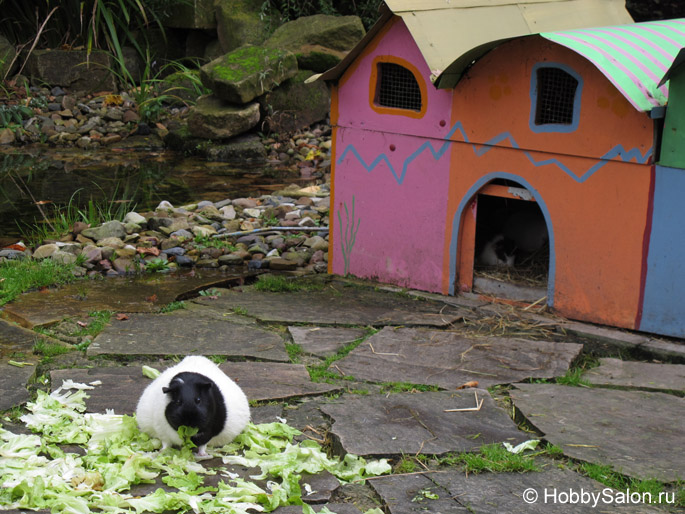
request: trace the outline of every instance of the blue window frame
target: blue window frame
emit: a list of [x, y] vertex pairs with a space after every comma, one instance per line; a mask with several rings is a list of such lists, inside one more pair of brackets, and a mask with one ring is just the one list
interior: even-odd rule
[[530, 95], [531, 99], [530, 122], [530, 127], [533, 132], [557, 132], [568, 133], [576, 130], [579, 124], [582, 86], [582, 78], [573, 70], [562, 63], [537, 63], [532, 70]]

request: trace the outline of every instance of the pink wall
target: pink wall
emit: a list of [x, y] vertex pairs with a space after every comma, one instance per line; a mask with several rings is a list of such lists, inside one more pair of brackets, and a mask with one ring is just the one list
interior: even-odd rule
[[[333, 174], [334, 188], [332, 225], [333, 251], [332, 273], [351, 274], [433, 291], [440, 291], [447, 199], [445, 194], [449, 183], [449, 156], [447, 138], [452, 91], [436, 90], [429, 81], [430, 72], [403, 23], [397, 20], [388, 24], [341, 79], [334, 113], [338, 113], [335, 132]], [[392, 114], [379, 114], [369, 103], [370, 83], [374, 60], [378, 55], [389, 55], [403, 59], [417, 67], [426, 85], [426, 97], [429, 108], [421, 118]]]

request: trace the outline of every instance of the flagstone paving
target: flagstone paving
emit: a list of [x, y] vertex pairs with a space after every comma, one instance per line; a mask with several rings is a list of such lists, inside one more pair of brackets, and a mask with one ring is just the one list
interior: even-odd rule
[[305, 353], [325, 358], [335, 354], [344, 347], [367, 334], [366, 329], [356, 328], [334, 327], [311, 327], [289, 326], [288, 330], [292, 337], [295, 344], [298, 344]]
[[595, 385], [634, 388], [685, 391], [685, 364], [671, 364], [634, 362], [611, 358], [601, 358], [599, 367], [589, 369], [583, 374], [583, 378]]
[[94, 340], [88, 348], [87, 355], [91, 356], [100, 354], [123, 355], [183, 355], [196, 354], [254, 358], [273, 361], [287, 362], [289, 359], [283, 338], [275, 333], [244, 322], [236, 322], [230, 317], [222, 317], [207, 309], [195, 309], [188, 311], [184, 309], [165, 314], [132, 314], [125, 320], [121, 321], [114, 319]]
[[[249, 400], [258, 401], [284, 400], [289, 398], [323, 394], [341, 390], [340, 386], [312, 382], [304, 365], [285, 363], [250, 362], [225, 362], [219, 366], [224, 372], [241, 386]], [[101, 384], [88, 391], [90, 398], [86, 400], [87, 409], [92, 412], [104, 412], [108, 409], [112, 409], [118, 414], [132, 414], [135, 410], [138, 399], [144, 389], [151, 381], [143, 376], [140, 365], [120, 367], [97, 367], [85, 369], [75, 368], [51, 371], [50, 376], [53, 390], [62, 385], [62, 380], [71, 379], [75, 382], [90, 384], [100, 380]], [[174, 363], [170, 361], [150, 365], [162, 371]]]
[[[456, 392], [433, 392], [393, 394], [385, 396], [360, 396], [348, 395], [333, 403], [323, 405], [321, 410], [334, 420], [330, 431], [345, 451], [364, 456], [398, 455], [424, 453], [437, 455], [455, 451], [470, 451], [488, 443], [506, 441], [513, 444], [528, 439], [527, 434], [520, 431], [502, 408], [496, 406], [490, 394], [485, 389], [469, 389]], [[476, 394], [481, 407], [478, 411], [445, 412], [445, 410], [476, 407]]]
[[[602, 340], [578, 340], [550, 327], [553, 340], [532, 340], [521, 334], [495, 337], [473, 330], [505, 310], [507, 319], [531, 319], [531, 314], [466, 298], [440, 300], [439, 295], [411, 294], [385, 287], [370, 287], [338, 279], [311, 280], [305, 291], [283, 293], [258, 292], [239, 277], [197, 270], [200, 276], [150, 282], [133, 280], [86, 282], [85, 287], [30, 294], [5, 307], [5, 313], [31, 327], [100, 309], [121, 313], [92, 342], [85, 355], [75, 352], [40, 363], [33, 350], [37, 334], [0, 320], [0, 410], [27, 402], [29, 383], [36, 375], [49, 374], [53, 390], [66, 379], [87, 383], [99, 381], [86, 402], [89, 411], [133, 414], [141, 391], [151, 382], [140, 371], [143, 363], [162, 370], [175, 362], [168, 357], [190, 354], [218, 355], [228, 359], [219, 366], [244, 389], [249, 399], [261, 403], [251, 409], [255, 423], [284, 420], [304, 433], [297, 438], [330, 442], [333, 453], [391, 457], [393, 464], [417, 454], [434, 455], [477, 450], [484, 444], [508, 441], [515, 444], [538, 436], [517, 427], [507, 395], [530, 425], [544, 434], [544, 439], [561, 447], [566, 457], [610, 466], [628, 476], [673, 482], [685, 476], [682, 454], [683, 429], [683, 365], [632, 362], [602, 359], [599, 367], [587, 371], [583, 377], [603, 387], [585, 388], [519, 381], [563, 376], [581, 352], [622, 345], [622, 331], [600, 328]], [[302, 497], [317, 511], [324, 505], [337, 514], [358, 514], [379, 505], [386, 514], [474, 512], [664, 512], [663, 507], [645, 504], [597, 506], [544, 502], [544, 492], [601, 491], [606, 487], [574, 471], [577, 462], [538, 457], [542, 472], [466, 474], [461, 467], [430, 464], [429, 472], [376, 478], [365, 484], [340, 484], [326, 474], [305, 478], [314, 493]], [[433, 385], [448, 390], [392, 393], [388, 382]], [[313, 382], [305, 365], [315, 365], [337, 356], [322, 381]], [[649, 355], [652, 339], [627, 332], [625, 344]], [[652, 356], [680, 355], [683, 343], [669, 339]], [[162, 314], [158, 310], [170, 301], [193, 297], [184, 309]], [[195, 298], [199, 290], [229, 284], [237, 286]], [[164, 483], [137, 485], [134, 494], [146, 494]], [[513, 388], [498, 388], [496, 401], [485, 388], [495, 384], [513, 384]], [[522, 496], [531, 487], [540, 499], [529, 505]], [[574, 332], [592, 336], [593, 329], [574, 322]], [[301, 506], [277, 508], [279, 514], [300, 513]], [[230, 469], [247, 478], [255, 471], [234, 466]], [[24, 367], [8, 366], [8, 359], [35, 363]], [[471, 380], [479, 383], [478, 388], [454, 389]], [[345, 356], [342, 350], [361, 339], [360, 345]], [[216, 458], [202, 463], [210, 468], [221, 465]], [[660, 390], [665, 392], [638, 391], [634, 388]]]
[[260, 292], [249, 288], [219, 290], [220, 296], [214, 300], [204, 297], [195, 298], [194, 302], [227, 312], [232, 312], [239, 309], [263, 322], [302, 323], [329, 325], [370, 325], [374, 326], [397, 325], [411, 325], [444, 327], [459, 321], [472, 314], [470, 310], [451, 306], [438, 302], [407, 297], [389, 292], [347, 285], [333, 280], [321, 289], [293, 292]]
[[[390, 514], [432, 513], [436, 514], [468, 512], [474, 513], [489, 513], [520, 512], [545, 514], [550, 513], [580, 513], [613, 512], [648, 513], [663, 512], [652, 506], [642, 504], [632, 505], [621, 504], [622, 499], [616, 490], [607, 489], [605, 485], [577, 474], [567, 469], [559, 469], [551, 466], [543, 471], [523, 473], [497, 473], [465, 474], [461, 472], [448, 471], [407, 476], [383, 477], [370, 481], [371, 485], [388, 506]], [[579, 494], [584, 493], [583, 498], [576, 502], [570, 503], [569, 491], [574, 491]]]
[[442, 331], [411, 328], [401, 328], [385, 327], [351, 352], [347, 357], [335, 362], [331, 369], [362, 380], [396, 382], [435, 385], [449, 389], [474, 380], [486, 387], [495, 384], [516, 382], [526, 378], [549, 378], [564, 375], [572, 362], [582, 351], [582, 344], [538, 341], [525, 341], [517, 339], [489, 337], [475, 339], [454, 331]]
[[656, 478], [663, 481], [671, 482], [685, 477], [685, 460], [681, 451], [685, 437], [685, 399], [657, 392], [611, 390], [607, 389], [574, 387], [552, 384], [517, 384], [510, 394], [515, 405], [532, 425], [542, 432], [546, 440], [561, 447], [567, 456], [599, 464], [610, 464], [622, 473], [642, 479]]
[[93, 311], [108, 310], [119, 312], [157, 312], [162, 306], [207, 288], [244, 282], [248, 277], [241, 275], [233, 275], [211, 270], [194, 270], [189, 272], [177, 273], [169, 275], [161, 274], [148, 275], [143, 278], [118, 278], [77, 282], [57, 289], [49, 289], [23, 294], [15, 301], [3, 307], [3, 317], [28, 328], [53, 324], [71, 316], [81, 316]]

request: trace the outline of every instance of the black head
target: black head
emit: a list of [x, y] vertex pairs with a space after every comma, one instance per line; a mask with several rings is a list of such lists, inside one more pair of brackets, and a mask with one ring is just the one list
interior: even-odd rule
[[500, 260], [508, 265], [513, 265], [517, 249], [514, 241], [506, 237], [503, 237], [495, 243], [494, 249], [497, 256]]
[[212, 380], [202, 374], [191, 372], [182, 372], [173, 377], [168, 387], [163, 387], [163, 393], [169, 395], [170, 401], [165, 410], [165, 416], [170, 425], [176, 430], [181, 426], [197, 427], [198, 431], [191, 439], [193, 443], [199, 446], [206, 443], [213, 437], [222, 431], [226, 421], [226, 408], [224, 400], [218, 387]]

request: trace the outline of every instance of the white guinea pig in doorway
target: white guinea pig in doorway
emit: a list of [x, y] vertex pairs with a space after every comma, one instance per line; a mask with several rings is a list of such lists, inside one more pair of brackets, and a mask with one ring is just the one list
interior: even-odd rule
[[198, 431], [190, 440], [198, 446], [198, 456], [207, 456], [206, 450], [207, 444], [218, 446], [229, 443], [243, 430], [250, 420], [250, 412], [248, 400], [240, 387], [232, 380], [213, 362], [202, 356], [188, 356], [178, 364], [162, 372], [144, 391], [139, 400], [136, 411], [138, 425], [142, 431], [161, 440], [164, 447], [183, 444], [176, 430], [181, 426], [197, 427]]

